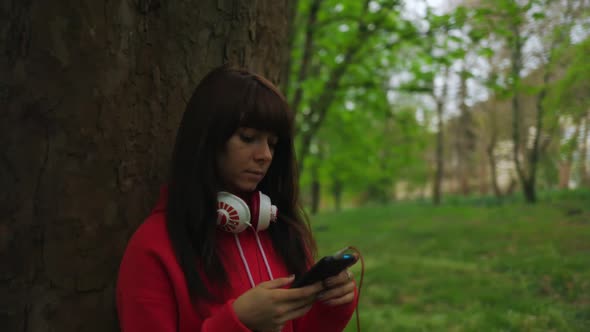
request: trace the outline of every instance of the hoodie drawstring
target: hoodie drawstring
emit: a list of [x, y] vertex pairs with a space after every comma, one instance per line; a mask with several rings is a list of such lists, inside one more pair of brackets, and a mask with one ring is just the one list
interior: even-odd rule
[[262, 246], [257, 232], [255, 232], [255, 236], [257, 241], [258, 246], [262, 254], [263, 260], [265, 264], [270, 280], [274, 280], [274, 278], [272, 272], [265, 254], [265, 252]]
[[[246, 259], [239, 239], [238, 234], [234, 234], [234, 237], [244, 266], [248, 275], [249, 280], [252, 288], [256, 287], [255, 286], [254, 280], [248, 264]], [[262, 255], [263, 260], [265, 264], [269, 278], [273, 280], [274, 278], [271, 270], [264, 250], [262, 246], [258, 235], [255, 230], [255, 235], [257, 243]]]

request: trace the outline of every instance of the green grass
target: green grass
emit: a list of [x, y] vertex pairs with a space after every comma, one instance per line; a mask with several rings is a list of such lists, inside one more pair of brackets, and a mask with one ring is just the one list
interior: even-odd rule
[[[312, 225], [319, 247], [320, 255], [330, 254], [347, 245], [354, 245], [360, 249], [365, 259], [365, 274], [360, 303], [362, 331], [590, 331], [590, 200], [588, 195], [559, 195], [544, 196], [539, 204], [532, 206], [517, 202], [489, 205], [449, 204], [439, 207], [417, 203], [400, 203], [389, 206], [352, 209], [341, 212], [322, 213], [312, 218]], [[358, 281], [361, 273], [359, 263], [353, 269]], [[354, 317], [346, 331], [356, 331]]]

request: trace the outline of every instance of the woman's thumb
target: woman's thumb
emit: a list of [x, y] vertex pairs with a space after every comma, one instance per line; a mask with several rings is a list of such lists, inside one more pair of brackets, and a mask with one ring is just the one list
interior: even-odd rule
[[265, 288], [269, 289], [280, 288], [293, 282], [294, 278], [294, 275], [292, 275], [288, 277], [279, 278], [265, 282], [264, 282], [259, 285]]

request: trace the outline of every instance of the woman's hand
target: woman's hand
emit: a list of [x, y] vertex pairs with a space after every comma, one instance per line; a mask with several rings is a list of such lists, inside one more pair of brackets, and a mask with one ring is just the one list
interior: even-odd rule
[[323, 282], [325, 289], [317, 298], [328, 305], [335, 306], [349, 303], [354, 300], [355, 292], [355, 285], [352, 273], [347, 269], [337, 275], [326, 279]]
[[322, 282], [300, 288], [290, 289], [281, 288], [293, 282], [294, 276], [286, 278], [280, 278], [262, 283], [246, 292], [236, 299], [233, 304], [234, 311], [242, 323], [252, 330], [259, 331], [279, 331], [287, 321], [303, 316], [310, 310], [318, 294], [323, 288]]

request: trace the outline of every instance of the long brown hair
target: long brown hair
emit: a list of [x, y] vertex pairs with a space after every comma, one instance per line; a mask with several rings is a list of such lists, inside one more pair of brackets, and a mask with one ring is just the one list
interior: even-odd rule
[[213, 70], [203, 78], [195, 90], [186, 108], [177, 135], [171, 165], [168, 203], [166, 212], [167, 228], [176, 256], [185, 276], [191, 297], [203, 297], [212, 298], [213, 294], [206, 288], [198, 271], [199, 266], [211, 281], [226, 282], [227, 276], [216, 250], [216, 196], [221, 184], [216, 162], [217, 156], [224, 148], [227, 141], [239, 127], [249, 127], [271, 132], [279, 137], [271, 164], [264, 178], [257, 188], [269, 196], [280, 211], [278, 221], [268, 228], [275, 249], [283, 259], [290, 273], [300, 274], [307, 268], [307, 258], [315, 255], [316, 245], [309, 228], [309, 224], [299, 204], [298, 189], [298, 179], [294, 149], [294, 117], [283, 96], [272, 83], [260, 76], [242, 69], [223, 66]]

